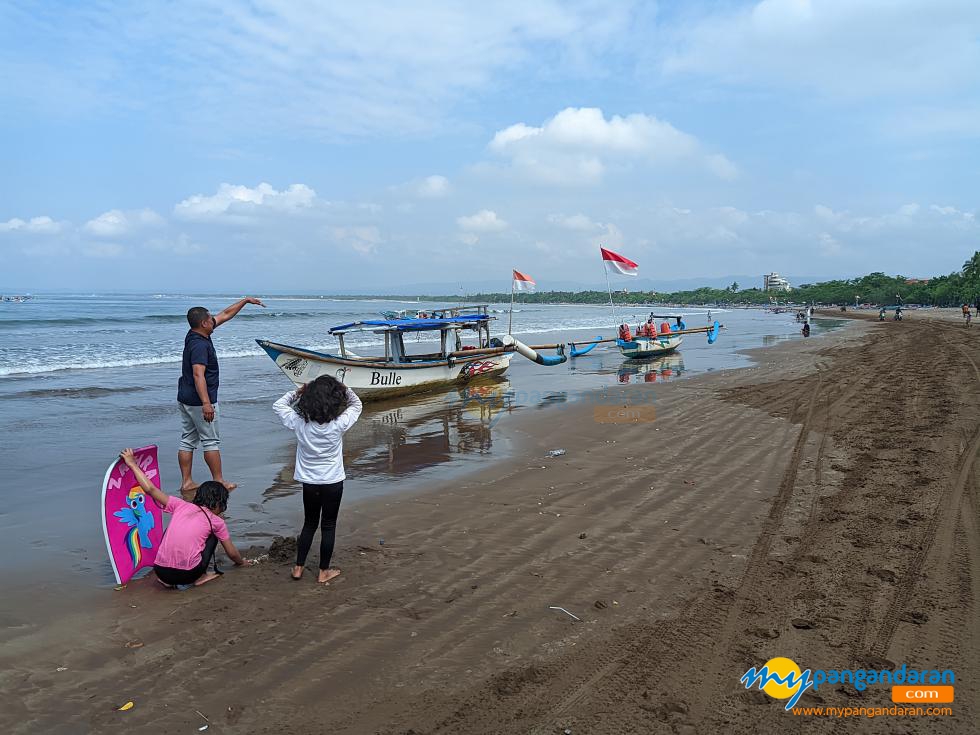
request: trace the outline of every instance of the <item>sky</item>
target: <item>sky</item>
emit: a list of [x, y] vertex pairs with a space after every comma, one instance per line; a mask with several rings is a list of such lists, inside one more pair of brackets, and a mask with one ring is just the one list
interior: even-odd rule
[[847, 278], [873, 271], [922, 277], [957, 271], [980, 243], [980, 3], [940, 1], [765, 0], [761, 2], [406, 2], [270, 0], [121, 3], [0, 1], [0, 289], [11, 290], [137, 290], [151, 292], [382, 292], [413, 284], [495, 282], [508, 291], [511, 267], [532, 275], [544, 291], [550, 282], [602, 283], [598, 244], [638, 261], [641, 275], [654, 281], [742, 274], [777, 272]]

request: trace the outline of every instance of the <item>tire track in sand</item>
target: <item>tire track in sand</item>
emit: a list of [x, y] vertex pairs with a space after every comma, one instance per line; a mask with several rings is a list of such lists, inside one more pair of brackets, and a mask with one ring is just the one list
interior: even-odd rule
[[[980, 449], [980, 424], [971, 435], [967, 448], [960, 454], [955, 481], [944, 489], [934, 513], [919, 537], [919, 549], [904, 570], [878, 630], [870, 647], [872, 653], [881, 656], [885, 656], [916, 585], [934, 548], [938, 549], [937, 569], [948, 570], [954, 547], [954, 535], [958, 522], [964, 490], [971, 475], [974, 471]], [[980, 369], [972, 358], [960, 345], [956, 346], [972, 367], [975, 377], [980, 381]], [[948, 345], [954, 346], [948, 336], [944, 333], [943, 338]]]

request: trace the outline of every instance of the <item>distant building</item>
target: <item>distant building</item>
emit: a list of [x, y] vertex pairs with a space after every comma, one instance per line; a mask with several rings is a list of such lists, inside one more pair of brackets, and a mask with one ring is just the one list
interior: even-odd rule
[[775, 272], [763, 276], [764, 283], [763, 290], [766, 291], [787, 291], [791, 290], [791, 285], [787, 280]]
[[929, 283], [931, 279], [927, 278], [923, 279], [909, 278], [904, 281], [908, 285], [925, 285]]

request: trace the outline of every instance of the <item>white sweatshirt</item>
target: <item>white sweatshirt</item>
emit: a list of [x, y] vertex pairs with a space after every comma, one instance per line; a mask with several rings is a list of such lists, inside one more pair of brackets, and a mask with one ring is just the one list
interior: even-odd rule
[[305, 421], [292, 407], [297, 391], [287, 393], [274, 403], [273, 408], [286, 428], [293, 429], [297, 438], [294, 477], [296, 481], [313, 484], [329, 484], [345, 480], [343, 460], [343, 434], [356, 422], [362, 411], [362, 403], [355, 393], [347, 387], [348, 408], [334, 420], [325, 424]]

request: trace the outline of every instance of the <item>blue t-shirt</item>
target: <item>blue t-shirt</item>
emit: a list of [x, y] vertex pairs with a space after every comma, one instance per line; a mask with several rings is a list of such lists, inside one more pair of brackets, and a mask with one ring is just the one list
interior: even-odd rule
[[185, 343], [183, 352], [182, 373], [178, 383], [177, 401], [185, 405], [192, 406], [199, 406], [203, 405], [195, 387], [193, 371], [193, 365], [205, 365], [205, 378], [209, 399], [212, 404], [216, 403], [219, 381], [219, 370], [217, 356], [211, 339], [189, 329], [185, 339]]

